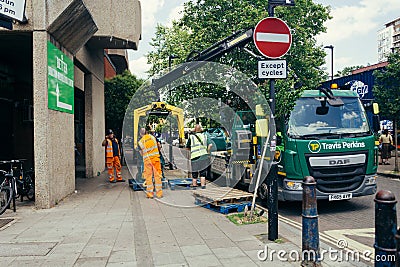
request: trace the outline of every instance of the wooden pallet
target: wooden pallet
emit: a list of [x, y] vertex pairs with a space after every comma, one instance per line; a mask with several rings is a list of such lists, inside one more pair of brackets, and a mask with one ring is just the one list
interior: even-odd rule
[[227, 203], [218, 205], [214, 205], [211, 203], [203, 203], [200, 201], [196, 199], [195, 201], [196, 205], [198, 205], [211, 210], [224, 214], [226, 214], [234, 212], [243, 212], [246, 206], [251, 207], [251, 201], [245, 201], [234, 203]]
[[203, 203], [209, 203], [215, 206], [219, 206], [228, 203], [239, 203], [245, 201], [250, 201], [253, 196], [253, 194], [247, 192], [232, 188], [228, 187], [218, 187], [216, 188], [212, 188], [208, 189], [200, 190], [193, 192], [196, 202]]

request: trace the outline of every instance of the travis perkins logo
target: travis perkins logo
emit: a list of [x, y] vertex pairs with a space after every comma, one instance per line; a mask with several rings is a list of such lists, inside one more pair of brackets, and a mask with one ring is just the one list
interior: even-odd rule
[[310, 152], [313, 153], [317, 153], [321, 150], [321, 146], [320, 142], [316, 140], [313, 140], [309, 142], [308, 147]]
[[317, 140], [313, 140], [309, 142], [308, 147], [309, 151], [312, 153], [316, 153], [320, 152], [321, 149], [327, 150], [344, 149], [363, 148], [366, 146], [364, 142], [355, 141], [347, 142], [346, 141], [331, 143], [321, 143]]

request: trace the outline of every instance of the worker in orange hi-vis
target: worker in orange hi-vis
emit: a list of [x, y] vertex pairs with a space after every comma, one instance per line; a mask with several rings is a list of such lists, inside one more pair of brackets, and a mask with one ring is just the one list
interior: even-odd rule
[[104, 141], [102, 142], [102, 146], [106, 147], [105, 148], [105, 152], [106, 164], [108, 171], [109, 178], [109, 182], [111, 183], [115, 182], [114, 175], [114, 170], [115, 168], [117, 180], [115, 181], [120, 182], [124, 182], [126, 181], [122, 178], [121, 171], [121, 165], [120, 161], [121, 157], [119, 144], [117, 139], [111, 129], [106, 130], [106, 136]]
[[[160, 160], [159, 145], [155, 137], [147, 132], [144, 128], [140, 128], [140, 136], [141, 138], [138, 144], [140, 149], [140, 153], [143, 159], [144, 165], [143, 176], [145, 180], [146, 190], [146, 194], [148, 198], [154, 198], [154, 187], [155, 186], [156, 195], [159, 199], [163, 197], [162, 186], [162, 180], [161, 182], [162, 174]], [[153, 175], [154, 177], [154, 184], [153, 186]]]

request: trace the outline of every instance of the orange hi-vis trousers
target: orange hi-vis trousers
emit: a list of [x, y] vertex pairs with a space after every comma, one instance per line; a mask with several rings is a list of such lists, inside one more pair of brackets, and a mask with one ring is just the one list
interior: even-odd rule
[[[162, 180], [161, 182], [162, 174], [160, 159], [158, 158], [154, 158], [150, 159], [144, 160], [144, 169], [143, 174], [142, 174], [146, 182], [146, 194], [148, 198], [150, 198], [154, 197], [154, 188], [155, 186], [156, 195], [159, 199], [163, 196], [162, 187]], [[153, 175], [154, 177], [154, 185], [153, 182]]]
[[107, 170], [108, 168], [109, 181], [112, 182], [114, 181], [114, 168], [115, 168], [117, 180], [122, 180], [121, 171], [121, 165], [120, 161], [119, 156], [116, 156], [112, 157], [107, 157], [106, 160]]

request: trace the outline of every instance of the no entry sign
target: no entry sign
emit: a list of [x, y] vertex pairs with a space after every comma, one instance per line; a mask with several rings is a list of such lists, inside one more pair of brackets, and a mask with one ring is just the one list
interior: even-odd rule
[[286, 54], [290, 48], [292, 41], [292, 36], [289, 28], [285, 22], [280, 19], [272, 17], [263, 19], [259, 22], [255, 28], [253, 38], [256, 46], [260, 53], [269, 58], [279, 58]]

